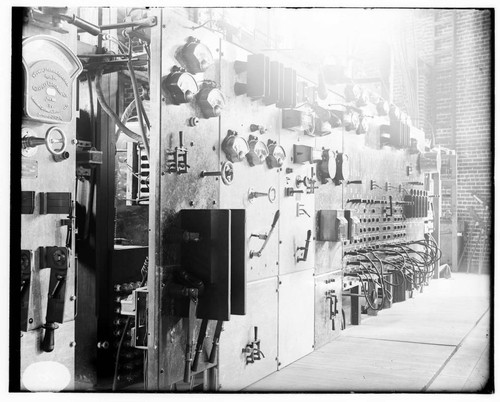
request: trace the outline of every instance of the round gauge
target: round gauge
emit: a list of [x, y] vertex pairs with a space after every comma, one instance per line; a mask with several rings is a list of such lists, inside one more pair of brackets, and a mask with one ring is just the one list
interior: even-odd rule
[[71, 80], [67, 71], [63, 69], [56, 63], [50, 60], [42, 60], [32, 64], [27, 72], [28, 83], [26, 105], [26, 114], [31, 117], [35, 118], [39, 118], [46, 121], [63, 122], [71, 121], [72, 108], [71, 107], [72, 98], [71, 93]]
[[249, 148], [247, 143], [245, 139], [241, 137], [235, 137], [233, 142], [233, 146], [232, 147], [237, 156], [240, 161], [244, 159], [246, 155], [249, 151]]
[[46, 35], [36, 35], [23, 39], [23, 50], [22, 54], [24, 63], [28, 66], [30, 66], [37, 61], [49, 59], [59, 65], [61, 69], [65, 70], [69, 76], [71, 80], [82, 70], [81, 62], [65, 44], [54, 37]]
[[269, 147], [270, 154], [268, 158], [268, 163], [270, 168], [277, 167], [281, 167], [286, 157], [286, 154], [283, 147], [279, 145], [275, 145], [271, 147]]
[[269, 154], [269, 151], [265, 143], [261, 141], [257, 141], [255, 145], [253, 150], [254, 152], [260, 160], [262, 163]]
[[226, 102], [224, 94], [220, 90], [216, 88], [210, 88], [208, 87], [201, 90], [198, 99], [198, 103], [205, 118], [216, 117], [220, 115], [224, 107]]
[[181, 74], [177, 82], [177, 84], [181, 91], [185, 94], [185, 98], [187, 102], [191, 101], [194, 97], [194, 96], [198, 91], [198, 85], [196, 81], [192, 75], [187, 73], [181, 73]]
[[211, 52], [209, 48], [205, 45], [196, 41], [192, 41], [184, 46], [182, 53], [182, 57], [186, 65], [186, 69], [193, 74], [203, 72], [205, 71], [213, 64], [214, 60]]
[[180, 71], [174, 71], [164, 78], [161, 85], [164, 92], [168, 92], [169, 93], [174, 104], [188, 103], [193, 99], [195, 95], [198, 91], [198, 85], [195, 79], [191, 74]]

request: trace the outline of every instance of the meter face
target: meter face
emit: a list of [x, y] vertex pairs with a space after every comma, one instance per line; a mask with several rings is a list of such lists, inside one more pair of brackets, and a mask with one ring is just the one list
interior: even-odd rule
[[31, 119], [44, 122], [65, 123], [72, 121], [72, 91], [73, 81], [82, 70], [81, 62], [77, 58], [64, 43], [52, 37], [44, 35], [37, 35], [23, 39], [23, 59], [25, 87], [25, 102], [24, 106], [26, 116]]
[[34, 119], [47, 120], [58, 122], [66, 122], [71, 121], [71, 83], [68, 73], [63, 69], [56, 62], [48, 60], [42, 60], [31, 65], [27, 73], [27, 85], [26, 92], [27, 96], [26, 103], [26, 114]]

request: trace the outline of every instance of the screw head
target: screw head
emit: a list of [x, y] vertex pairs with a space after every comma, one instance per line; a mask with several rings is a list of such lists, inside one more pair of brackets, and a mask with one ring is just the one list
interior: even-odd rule
[[32, 324], [34, 320], [32, 319], [34, 318], [29, 318], [28, 322], [30, 323], [28, 324]]
[[71, 341], [73, 342], [70, 342], [69, 346], [71, 347], [75, 347], [76, 346], [76, 342], [75, 341]]

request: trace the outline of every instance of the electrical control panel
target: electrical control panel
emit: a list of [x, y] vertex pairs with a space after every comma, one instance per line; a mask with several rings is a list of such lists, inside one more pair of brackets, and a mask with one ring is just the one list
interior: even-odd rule
[[22, 375], [35, 363], [50, 361], [62, 364], [69, 379], [60, 390], [94, 389], [167, 391], [200, 390], [238, 391], [269, 374], [283, 368], [338, 337], [347, 326], [361, 324], [363, 314], [372, 315], [410, 297], [428, 283], [439, 254], [430, 233], [434, 217], [432, 173], [418, 163], [425, 134], [411, 125], [410, 118], [370, 89], [340, 82], [327, 88], [317, 81], [317, 71], [305, 71], [287, 56], [250, 50], [212, 21], [197, 23], [182, 10], [162, 9], [107, 10], [105, 25], [102, 10], [97, 15], [86, 9], [72, 15], [69, 9], [32, 9], [22, 46], [26, 88], [21, 137], [21, 259], [20, 276], [21, 388], [30, 389]]
[[[25, 83], [24, 106], [21, 133], [12, 133], [21, 137], [21, 157], [23, 169], [21, 175], [22, 202], [21, 233], [21, 293], [19, 310], [21, 314], [20, 377], [20, 388], [25, 389], [70, 390], [74, 388], [75, 372], [75, 317], [77, 313], [75, 278], [77, 267], [75, 255], [75, 181], [76, 159], [76, 79], [82, 70], [82, 65], [76, 55], [76, 28], [64, 34], [38, 28], [30, 23], [23, 27], [22, 56]], [[57, 363], [64, 374], [64, 380], [38, 385], [31, 366], [47, 362]]]

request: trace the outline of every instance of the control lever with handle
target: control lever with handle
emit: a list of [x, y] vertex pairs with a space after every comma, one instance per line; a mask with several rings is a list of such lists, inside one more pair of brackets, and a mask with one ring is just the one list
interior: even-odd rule
[[256, 257], [260, 257], [269, 240], [272, 233], [275, 227], [280, 216], [280, 212], [281, 211], [277, 210], [274, 216], [270, 231], [269, 231], [267, 235], [257, 235], [253, 235], [251, 236], [256, 236], [260, 238], [260, 239], [264, 239], [264, 242], [261, 247], [260, 250], [256, 251], [250, 251], [250, 258]]

